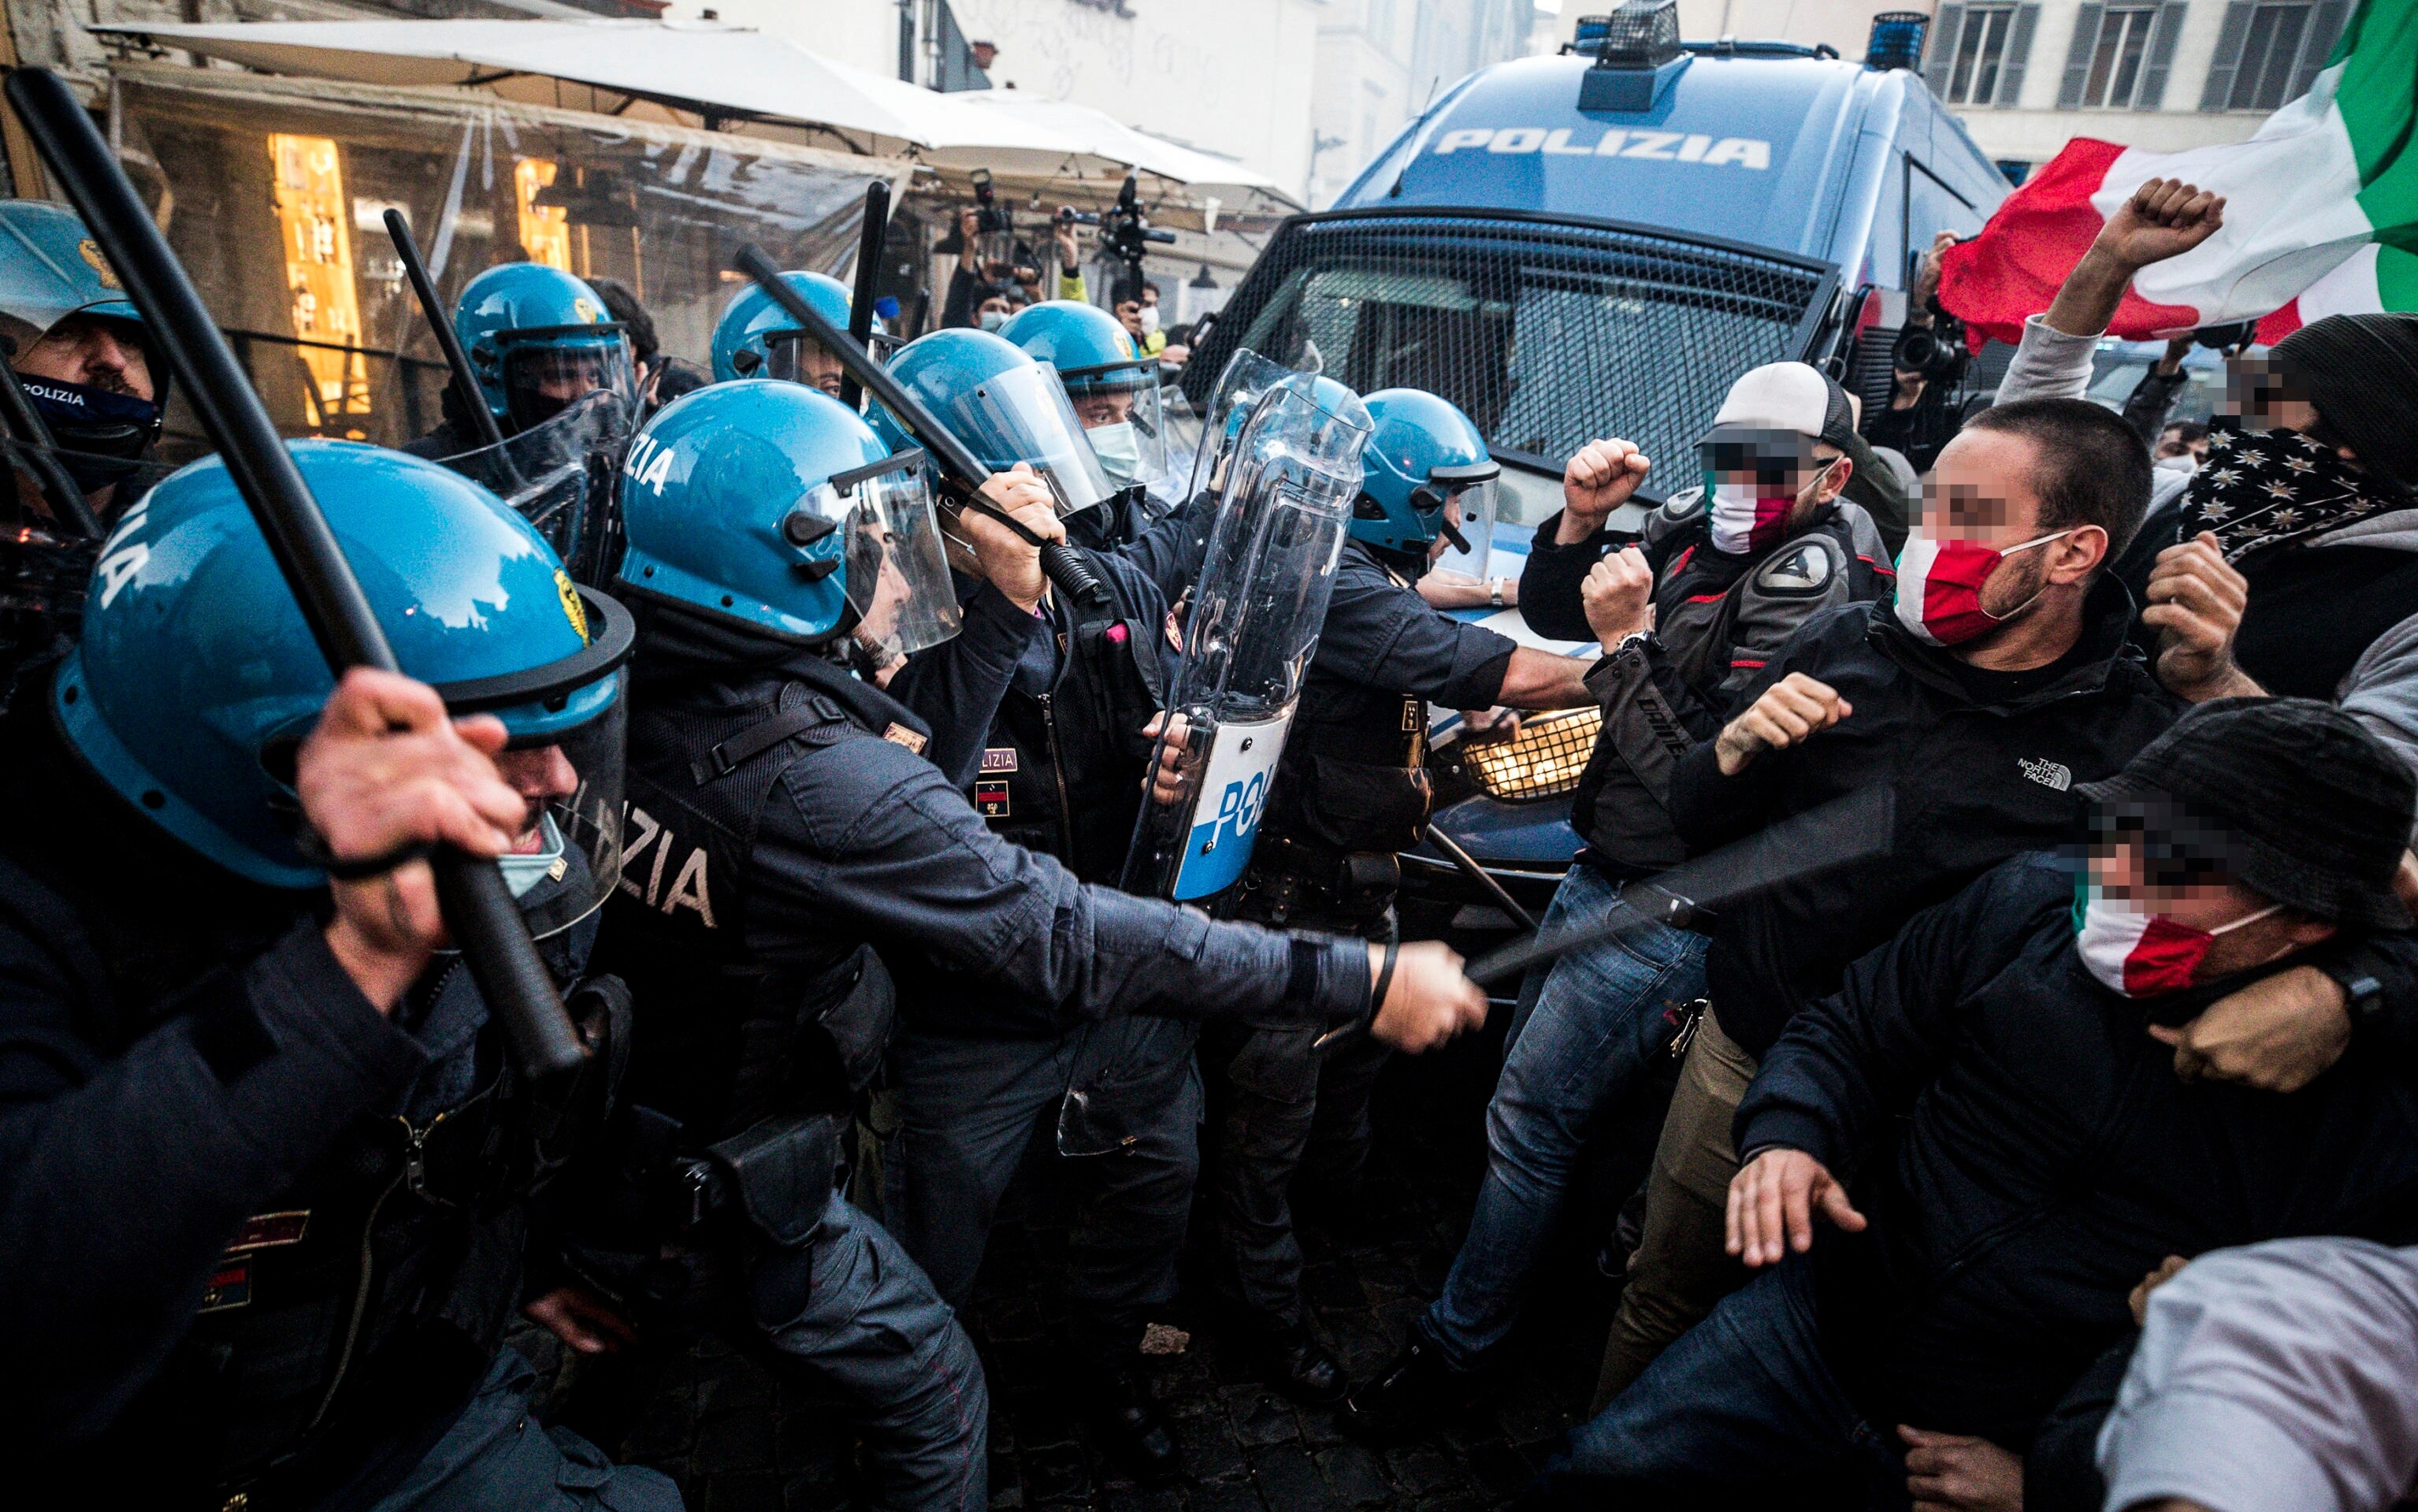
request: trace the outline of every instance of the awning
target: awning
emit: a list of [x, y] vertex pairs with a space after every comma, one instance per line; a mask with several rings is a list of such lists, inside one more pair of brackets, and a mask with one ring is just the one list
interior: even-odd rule
[[959, 99], [822, 58], [768, 32], [713, 22], [599, 20], [462, 20], [141, 24], [89, 26], [96, 35], [159, 43], [268, 71], [388, 85], [476, 85], [516, 75], [553, 77], [693, 110], [804, 122], [831, 129], [872, 155], [969, 153], [1003, 170], [1033, 174], [1104, 171], [1110, 161], [1094, 158], [1082, 141], [1015, 112], [972, 108]]
[[1236, 160], [1196, 150], [1123, 125], [1100, 110], [1069, 101], [1053, 101], [1009, 90], [961, 93], [951, 98], [972, 108], [1046, 129], [1075, 142], [1092, 156], [1128, 165], [1164, 179], [1196, 188], [1260, 191], [1292, 202], [1293, 196], [1276, 181]]

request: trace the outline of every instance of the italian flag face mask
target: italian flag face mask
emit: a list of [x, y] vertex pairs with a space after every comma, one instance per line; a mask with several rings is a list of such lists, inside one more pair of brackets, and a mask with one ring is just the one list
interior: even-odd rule
[[2217, 938], [2280, 911], [2280, 902], [2209, 931], [2180, 924], [2164, 915], [2140, 911], [2130, 901], [2106, 898], [2086, 880], [2077, 884], [2074, 916], [2077, 950], [2084, 967], [2104, 985], [2129, 998], [2153, 997], [2181, 990], [2197, 984], [2206, 958]]

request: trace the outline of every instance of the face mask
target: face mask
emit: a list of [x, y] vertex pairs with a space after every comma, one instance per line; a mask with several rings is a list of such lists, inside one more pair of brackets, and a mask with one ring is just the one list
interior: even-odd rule
[[88, 493], [130, 476], [138, 467], [140, 454], [154, 439], [161, 411], [151, 401], [86, 385], [21, 374], [21, 380], [36, 410], [43, 416], [62, 450], [60, 460], [78, 487]]
[[1140, 464], [1139, 446], [1133, 425], [1128, 421], [1094, 427], [1084, 433], [1102, 466], [1111, 481], [1121, 485], [1131, 481]]
[[1140, 307], [1140, 323], [1146, 334], [1158, 332], [1162, 328], [1159, 308], [1154, 304], [1146, 304]]
[[2195, 472], [2197, 467], [2197, 459], [2190, 453], [2155, 459], [2153, 466], [2159, 469], [2188, 474]]
[[1935, 646], [1951, 647], [1969, 641], [2017, 617], [2038, 600], [2036, 593], [2004, 616], [1992, 615], [1981, 606], [1982, 586], [2006, 557], [2072, 534], [2068, 528], [2000, 550], [1967, 541], [1934, 541], [1919, 528], [1910, 534], [1899, 557], [1895, 610], [1900, 624], [1918, 638]]
[[2084, 966], [2101, 984], [2131, 999], [2180, 991], [2197, 983], [2201, 967], [2218, 937], [2276, 913], [2284, 906], [2279, 903], [2209, 931], [2179, 924], [2166, 916], [2135, 911], [2121, 903], [2103, 897], [2087, 885], [2076, 896], [2075, 920], [2077, 951]]
[[1008, 317], [1003, 313], [993, 311], [984, 311], [979, 313], [979, 324], [982, 330], [988, 332], [996, 332], [1005, 324]]
[[526, 895], [541, 882], [556, 877], [556, 869], [563, 863], [565, 842], [551, 815], [541, 816], [539, 848], [532, 852], [505, 854], [496, 859], [513, 896], [517, 899]]

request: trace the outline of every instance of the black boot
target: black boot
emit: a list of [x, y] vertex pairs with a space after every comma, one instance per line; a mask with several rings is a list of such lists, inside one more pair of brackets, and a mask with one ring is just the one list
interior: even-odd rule
[[1458, 1371], [1447, 1367], [1432, 1346], [1415, 1333], [1401, 1352], [1371, 1382], [1350, 1394], [1337, 1413], [1338, 1424], [1348, 1432], [1373, 1439], [1393, 1439], [1431, 1427], [1450, 1414], [1465, 1409], [1477, 1393], [1479, 1380], [1477, 1373]]
[[1306, 1325], [1297, 1322], [1289, 1327], [1262, 1325], [1250, 1328], [1246, 1338], [1247, 1349], [1268, 1384], [1298, 1403], [1313, 1406], [1334, 1405], [1349, 1391], [1349, 1380], [1339, 1361], [1312, 1336]]
[[1094, 1371], [1080, 1388], [1088, 1421], [1102, 1449], [1143, 1485], [1155, 1485], [1180, 1474], [1185, 1467], [1181, 1448], [1172, 1428], [1151, 1397], [1137, 1371], [1125, 1367], [1109, 1367]]

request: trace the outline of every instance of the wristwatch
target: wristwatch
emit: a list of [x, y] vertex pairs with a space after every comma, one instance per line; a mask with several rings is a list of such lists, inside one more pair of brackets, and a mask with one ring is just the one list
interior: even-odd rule
[[2356, 948], [2337, 954], [2325, 955], [2311, 963], [2343, 988], [2346, 998], [2346, 1008], [2353, 1027], [2364, 1026], [2378, 1019], [2384, 1006], [2384, 985], [2374, 968], [2373, 953]]
[[1613, 647], [1611, 654], [1616, 657], [1635, 648], [1642, 654], [1648, 644], [1652, 643], [1654, 633], [1651, 629], [1632, 631], [1625, 635]]
[[1490, 595], [1492, 606], [1499, 609], [1506, 606], [1505, 590], [1505, 579], [1498, 575], [1490, 580]]

